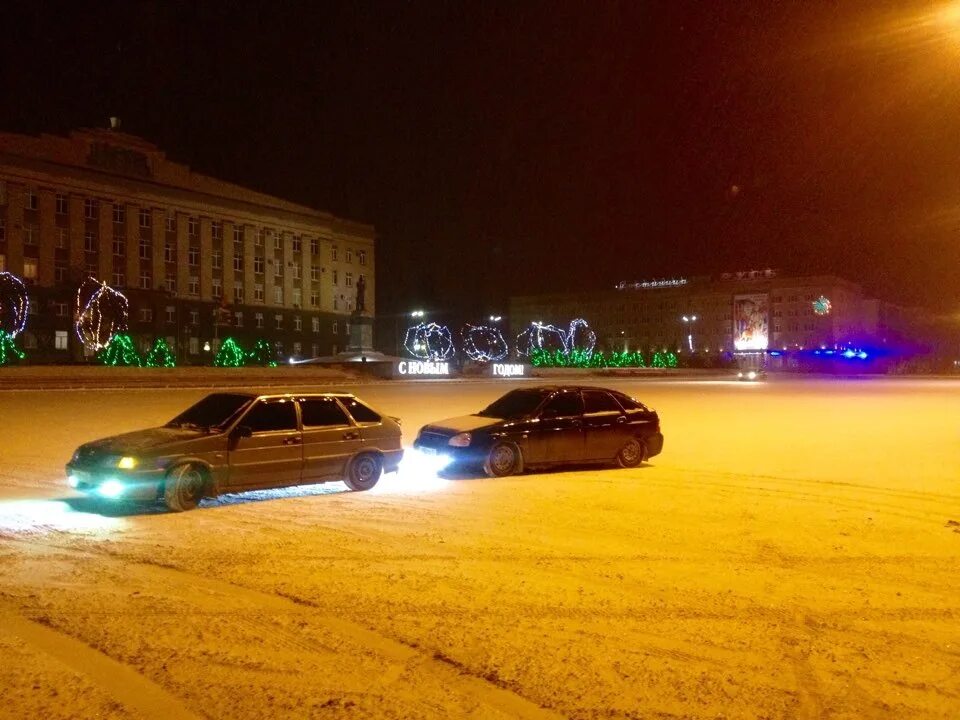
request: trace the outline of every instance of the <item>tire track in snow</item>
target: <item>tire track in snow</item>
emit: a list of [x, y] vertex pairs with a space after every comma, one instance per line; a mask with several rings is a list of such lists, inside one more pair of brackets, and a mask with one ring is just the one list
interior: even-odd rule
[[4, 633], [15, 636], [30, 646], [52, 657], [78, 674], [88, 679], [97, 687], [128, 709], [149, 720], [168, 720], [173, 717], [182, 720], [198, 719], [207, 716], [194, 714], [185, 706], [181, 700], [141, 674], [131, 667], [111, 658], [99, 651], [72, 637], [41, 623], [28, 619], [4, 605], [0, 605], [0, 627]]

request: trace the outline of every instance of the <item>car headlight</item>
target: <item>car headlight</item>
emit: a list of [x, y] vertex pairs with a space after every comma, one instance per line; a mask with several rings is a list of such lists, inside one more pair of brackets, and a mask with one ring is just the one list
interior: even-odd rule
[[754, 371], [750, 371], [747, 376], [750, 380], [756, 379], [757, 375], [758, 374]]
[[138, 462], [137, 458], [130, 456], [121, 456], [117, 462], [117, 468], [122, 469], [133, 469], [137, 466]]
[[467, 447], [470, 445], [472, 437], [471, 433], [460, 433], [449, 439], [448, 444], [449, 446], [458, 447]]

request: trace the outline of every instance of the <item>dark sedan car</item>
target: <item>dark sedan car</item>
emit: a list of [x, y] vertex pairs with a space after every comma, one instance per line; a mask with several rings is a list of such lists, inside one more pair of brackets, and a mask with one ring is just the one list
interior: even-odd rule
[[368, 490], [376, 484], [383, 472], [395, 472], [403, 455], [399, 420], [379, 413], [349, 393], [262, 395], [248, 393], [212, 393], [163, 426], [105, 438], [81, 445], [65, 468], [71, 487], [109, 499], [152, 501], [162, 498], [172, 511], [193, 509], [202, 497], [232, 492], [341, 480], [352, 490]]
[[502, 476], [521, 472], [526, 468], [564, 464], [617, 463], [622, 467], [634, 467], [661, 452], [663, 441], [657, 413], [630, 397], [617, 391], [593, 387], [548, 386], [513, 390], [476, 414], [444, 420], [423, 426], [413, 446], [421, 452], [448, 456], [453, 463], [481, 465], [489, 476]]

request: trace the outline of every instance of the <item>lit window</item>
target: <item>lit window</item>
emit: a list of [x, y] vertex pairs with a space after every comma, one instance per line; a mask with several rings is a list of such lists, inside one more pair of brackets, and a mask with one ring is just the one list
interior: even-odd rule
[[274, 300], [275, 304], [283, 304], [283, 288], [279, 286], [274, 288], [275, 296]]
[[297, 341], [296, 340], [293, 344], [293, 349], [292, 351], [295, 356], [300, 354], [302, 350], [302, 346], [301, 342]]
[[298, 332], [302, 330], [302, 320], [301, 316], [297, 315], [294, 318], [294, 330]]
[[36, 281], [38, 269], [36, 258], [24, 258], [24, 268], [23, 279], [31, 283]]
[[58, 350], [68, 350], [68, 331], [61, 331], [57, 330], [59, 331], [55, 331], [55, 336], [54, 338], [55, 342], [54, 347]]
[[264, 324], [264, 319], [262, 313], [255, 313], [255, 324], [256, 328], [262, 329]]
[[315, 333], [319, 333], [320, 329], [320, 319], [317, 317], [312, 317], [311, 320], [312, 331]]

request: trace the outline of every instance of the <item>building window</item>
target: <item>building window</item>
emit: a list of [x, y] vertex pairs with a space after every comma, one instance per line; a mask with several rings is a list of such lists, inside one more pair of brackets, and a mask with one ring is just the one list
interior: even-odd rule
[[199, 295], [199, 278], [195, 276], [190, 276], [188, 283], [188, 294], [196, 296]]
[[176, 249], [174, 244], [170, 243], [165, 243], [164, 250], [164, 258], [165, 262], [172, 263], [176, 262]]
[[88, 259], [87, 260], [85, 267], [86, 274], [92, 277], [96, 276], [98, 272], [98, 267], [96, 261]]
[[23, 343], [23, 347], [26, 349], [37, 349], [37, 340], [35, 335], [31, 332], [24, 332], [21, 336]]
[[339, 331], [338, 323], [337, 319], [332, 322], [332, 334], [337, 335]]
[[198, 221], [196, 218], [190, 217], [188, 220], [188, 236], [191, 238], [196, 238], [198, 235], [198, 228], [199, 230]]
[[242, 226], [234, 226], [233, 231], [233, 239], [235, 244], [242, 244], [243, 238], [243, 230]]
[[152, 224], [152, 215], [150, 209], [142, 208], [138, 210], [139, 227], [143, 229], [147, 229], [151, 228]]
[[84, 203], [84, 218], [88, 220], [93, 220], [97, 219], [97, 204], [95, 200], [91, 198], [85, 198]]
[[124, 239], [120, 237], [114, 236], [112, 243], [113, 255], [119, 257], [123, 257], [125, 254], [125, 243]]
[[264, 302], [264, 288], [263, 284], [255, 284], [254, 289], [254, 301], [259, 302]]
[[242, 284], [234, 284], [234, 301], [240, 303], [244, 302], [244, 289]]
[[319, 281], [320, 277], [320, 268], [317, 266], [311, 266], [311, 281]]
[[199, 310], [191, 310], [189, 314], [190, 314], [190, 324], [195, 325], [199, 324]]
[[6, 239], [5, 230], [5, 219], [2, 217], [0, 217], [0, 241], [4, 241]]
[[299, 236], [295, 236], [292, 240], [292, 248], [293, 252], [298, 253], [302, 252], [302, 241]]
[[279, 232], [274, 234], [274, 251], [278, 251], [282, 250], [282, 237]]
[[211, 255], [211, 264], [213, 269], [222, 269], [222, 251], [213, 251]]
[[31, 246], [36, 245], [38, 241], [38, 237], [39, 233], [36, 225], [32, 223], [24, 223], [23, 228], [23, 241], [24, 245]]
[[234, 326], [239, 328], [243, 326], [243, 314], [240, 310], [234, 313]]
[[311, 292], [310, 297], [310, 303], [311, 307], [319, 307], [319, 292]]
[[63, 194], [56, 194], [56, 214], [61, 215], [66, 215], [68, 211], [68, 197]]
[[54, 341], [54, 345], [55, 349], [60, 350], [68, 350], [68, 332], [59, 330], [55, 332]]
[[125, 273], [118, 271], [112, 273], [113, 287], [124, 287], [126, 283], [125, 282]]
[[[67, 278], [67, 266], [64, 264], [55, 264], [54, 269], [54, 278], [55, 282], [60, 283], [65, 282]], [[2, 271], [3, 267], [0, 267], [0, 271]]]
[[176, 279], [170, 275], [165, 278], [165, 288], [167, 292], [172, 293], [176, 293]]
[[346, 252], [346, 262], [348, 263], [352, 263], [353, 259], [353, 253], [351, 249], [347, 249]]
[[339, 283], [338, 270], [334, 269], [332, 272], [332, 281], [333, 285], [338, 285]]
[[254, 256], [254, 274], [262, 275], [264, 271], [264, 258], [261, 256]]
[[337, 262], [338, 258], [338, 249], [335, 245], [332, 248], [332, 260]]
[[292, 300], [293, 304], [297, 307], [300, 307], [302, 304], [302, 288], [293, 288], [292, 293], [293, 293]]
[[264, 228], [258, 228], [255, 235], [254, 244], [257, 247], [264, 247]]
[[140, 275], [140, 288], [142, 289], [149, 290], [152, 285], [152, 277], [150, 271], [142, 271]]
[[319, 333], [320, 329], [320, 319], [317, 317], [311, 317], [311, 324], [312, 332]]
[[152, 249], [151, 240], [142, 237], [139, 242], [139, 258], [142, 260], [150, 260], [152, 256]]
[[212, 278], [211, 292], [213, 299], [218, 299], [222, 298], [222, 282], [220, 278]]
[[191, 246], [188, 251], [188, 264], [191, 266], [199, 266], [199, 248]]
[[283, 323], [283, 314], [275, 314], [275, 329], [282, 329]]
[[37, 263], [37, 259], [28, 257], [24, 259], [24, 264], [23, 279], [29, 283], [36, 283], [38, 266]]
[[349, 272], [345, 274], [345, 283], [346, 287], [352, 287], [353, 285], [353, 274]]
[[350, 334], [350, 322], [346, 320], [345, 325], [344, 333], [348, 335]]
[[255, 325], [257, 329], [262, 329], [264, 325], [264, 319], [262, 313], [255, 313], [254, 320], [255, 318]]
[[274, 300], [275, 304], [283, 304], [283, 288], [278, 286], [274, 287], [275, 295]]
[[338, 310], [338, 299], [336, 294], [334, 294], [333, 299], [333, 308], [334, 310]]
[[211, 225], [211, 233], [212, 239], [217, 240], [223, 240], [223, 227], [222, 222], [214, 221]]
[[165, 217], [165, 228], [166, 232], [171, 233], [176, 233], [176, 216], [174, 212], [168, 211]]
[[297, 315], [294, 318], [294, 330], [298, 332], [302, 330], [302, 320], [301, 316]]
[[67, 317], [67, 303], [63, 302], [55, 302], [55, 313], [57, 317]]
[[311, 238], [309, 242], [310, 242], [310, 249], [311, 255], [317, 255], [319, 252], [319, 240], [316, 238]]
[[188, 343], [189, 353], [195, 355], [199, 353], [199, 339], [196, 337], [190, 337]]
[[293, 354], [298, 357], [302, 351], [302, 343], [296, 340], [293, 344]]
[[359, 263], [362, 267], [366, 265], [366, 252], [361, 250], [362, 251], [358, 251], [358, 257]]
[[281, 261], [274, 261], [274, 271], [275, 283], [282, 283], [283, 279], [283, 266]]
[[175, 323], [176, 315], [176, 310], [175, 306], [166, 306], [165, 310], [166, 316], [166, 322], [170, 324]]
[[25, 209], [30, 210], [38, 210], [38, 199], [34, 189], [28, 187], [25, 191]]
[[301, 271], [302, 273], [301, 266], [297, 263], [292, 264], [292, 275], [293, 279], [301, 279]]
[[125, 206], [122, 204], [114, 203], [112, 207], [113, 211], [113, 222], [116, 224], [123, 224], [125, 221]]
[[243, 269], [243, 256], [242, 252], [237, 252], [235, 247], [235, 253], [233, 257], [233, 268], [235, 272], [241, 272]]
[[69, 232], [67, 228], [56, 228], [56, 234], [55, 247], [59, 249], [66, 249], [68, 245]]
[[139, 312], [139, 316], [140, 322], [148, 323], [153, 321], [153, 310], [149, 306], [144, 308], [140, 308]]
[[319, 344], [315, 343], [311, 344], [312, 357], [318, 357], [319, 355]]

